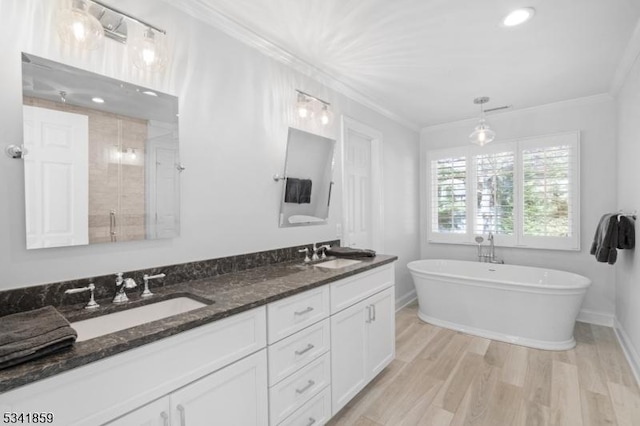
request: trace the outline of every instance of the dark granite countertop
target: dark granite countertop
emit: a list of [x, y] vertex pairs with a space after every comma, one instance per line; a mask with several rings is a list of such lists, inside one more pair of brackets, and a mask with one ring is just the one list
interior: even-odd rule
[[127, 292], [131, 301], [125, 305], [113, 305], [110, 300], [99, 300], [101, 307], [93, 311], [84, 310], [81, 304], [59, 310], [71, 322], [94, 317], [182, 295], [186, 295], [210, 305], [195, 310], [77, 343], [71, 348], [38, 360], [31, 361], [0, 371], [0, 392], [5, 392], [20, 386], [40, 380], [140, 346], [290, 296], [397, 260], [396, 256], [378, 255], [372, 258], [361, 258], [361, 263], [337, 269], [319, 268], [316, 264], [282, 263], [153, 289], [155, 296], [144, 300], [139, 297], [139, 289]]

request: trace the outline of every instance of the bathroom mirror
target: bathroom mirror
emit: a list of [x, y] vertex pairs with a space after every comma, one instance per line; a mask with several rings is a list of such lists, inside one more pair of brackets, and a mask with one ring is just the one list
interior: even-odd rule
[[179, 173], [183, 169], [179, 162], [178, 137], [178, 98], [169, 95], [28, 54], [22, 53], [25, 200], [27, 249], [176, 237], [179, 232]]
[[295, 128], [289, 128], [284, 177], [279, 179], [282, 183], [282, 197], [279, 221], [279, 227], [287, 227], [326, 224], [328, 217], [333, 183], [332, 178], [333, 173], [335, 140], [306, 132]]

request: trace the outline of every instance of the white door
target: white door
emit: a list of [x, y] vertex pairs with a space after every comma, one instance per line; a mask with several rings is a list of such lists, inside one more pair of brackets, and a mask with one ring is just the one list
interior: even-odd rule
[[186, 426], [187, 425], [200, 426], [217, 424], [221, 425], [268, 426], [268, 395], [266, 350], [264, 349], [255, 354], [239, 361], [219, 371], [205, 377], [171, 394], [172, 425]]
[[395, 358], [395, 302], [394, 289], [390, 288], [370, 297], [367, 301], [372, 311], [372, 320], [368, 323], [367, 332], [367, 370], [370, 381], [385, 368]]
[[367, 318], [366, 301], [364, 301], [331, 316], [331, 346], [332, 376], [331, 380], [332, 388], [332, 411], [334, 415], [367, 384], [366, 359], [366, 334]]
[[169, 397], [163, 397], [131, 412], [111, 422], [105, 424], [109, 426], [168, 426], [169, 422], [170, 402]]
[[347, 246], [372, 249], [382, 251], [382, 226], [383, 222], [382, 189], [381, 134], [374, 129], [343, 116], [343, 178], [344, 182], [343, 217], [343, 245]]
[[169, 238], [177, 236], [179, 232], [179, 172], [177, 168], [179, 161], [178, 145], [173, 136], [174, 129], [167, 129], [159, 127], [156, 123], [153, 127], [150, 123], [149, 132], [150, 138], [147, 142], [147, 165], [146, 169], [147, 175], [147, 210], [149, 216], [147, 222], [147, 234], [149, 238]]
[[24, 105], [23, 109], [24, 115], [24, 143], [27, 153], [24, 160], [25, 174], [25, 195], [27, 242], [27, 249], [88, 244], [88, 116]]

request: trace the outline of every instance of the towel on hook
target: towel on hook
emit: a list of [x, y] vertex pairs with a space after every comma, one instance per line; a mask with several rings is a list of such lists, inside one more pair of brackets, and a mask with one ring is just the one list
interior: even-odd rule
[[312, 181], [309, 179], [286, 178], [285, 191], [285, 203], [289, 203], [308, 204], [311, 202], [311, 197]]
[[618, 228], [617, 249], [633, 249], [635, 245], [635, 216], [618, 215]]
[[618, 245], [618, 224], [617, 215], [613, 214], [604, 214], [600, 220], [596, 230], [591, 248], [590, 253], [595, 256], [598, 262], [605, 262], [611, 264], [615, 264], [617, 257], [617, 253], [616, 249]]

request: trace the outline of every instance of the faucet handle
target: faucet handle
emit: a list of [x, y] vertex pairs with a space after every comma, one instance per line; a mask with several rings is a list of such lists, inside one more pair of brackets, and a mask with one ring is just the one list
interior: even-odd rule
[[137, 285], [134, 279], [132, 278], [128, 278], [124, 279], [124, 287], [128, 289], [135, 288]]
[[83, 292], [88, 291], [90, 292], [90, 299], [84, 309], [94, 309], [99, 307], [99, 304], [95, 301], [94, 294], [95, 287], [94, 283], [91, 283], [86, 286], [87, 287], [69, 289], [65, 290], [65, 294], [71, 294]]
[[307, 263], [311, 261], [311, 260], [309, 257], [309, 249], [306, 247], [297, 251], [300, 253], [305, 253], [305, 255], [304, 262]]
[[124, 279], [123, 278], [123, 273], [121, 272], [119, 272], [115, 274], [116, 278], [116, 285], [119, 286], [123, 283]]

